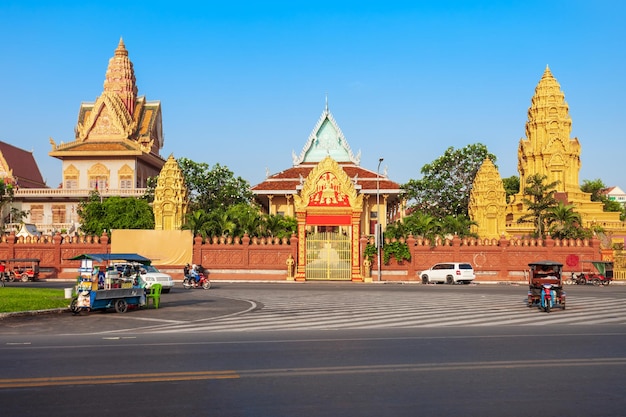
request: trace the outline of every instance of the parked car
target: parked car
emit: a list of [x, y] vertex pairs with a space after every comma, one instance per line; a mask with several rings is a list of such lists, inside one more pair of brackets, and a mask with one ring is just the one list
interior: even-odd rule
[[[174, 282], [171, 276], [160, 271], [155, 267], [151, 265], [144, 265], [141, 270], [141, 274], [143, 278], [146, 282], [146, 288], [150, 288], [153, 284], [158, 283], [162, 285], [162, 292], [169, 293], [171, 289], [174, 285]], [[143, 272], [145, 269], [145, 273]]]
[[114, 269], [120, 277], [132, 277], [138, 270], [146, 284], [146, 288], [150, 288], [153, 284], [158, 283], [162, 285], [162, 292], [169, 293], [174, 284], [172, 277], [168, 274], [162, 272], [152, 265], [146, 265], [127, 263], [116, 263]]
[[421, 272], [420, 274], [423, 284], [434, 283], [440, 283], [455, 284], [459, 283], [468, 284], [474, 280], [475, 276], [473, 268], [470, 263], [447, 262], [445, 263], [437, 263], [430, 268]]

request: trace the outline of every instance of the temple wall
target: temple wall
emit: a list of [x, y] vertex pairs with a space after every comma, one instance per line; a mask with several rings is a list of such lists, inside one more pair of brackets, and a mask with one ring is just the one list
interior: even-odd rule
[[[602, 259], [599, 240], [554, 240], [549, 238], [545, 240], [487, 239], [455, 239], [432, 242], [420, 239], [408, 238], [407, 243], [411, 250], [411, 260], [399, 263], [392, 258], [390, 264], [381, 266], [382, 281], [420, 281], [419, 272], [439, 262], [470, 262], [474, 267], [478, 282], [523, 282], [529, 262], [547, 259], [562, 262], [566, 274], [581, 270], [581, 265], [571, 265], [572, 259], [597, 260]], [[298, 239], [294, 236], [289, 239], [259, 239], [246, 237], [240, 239], [214, 238], [204, 241], [199, 237], [194, 238], [193, 251], [193, 262], [208, 268], [210, 278], [216, 280], [286, 281], [287, 277], [286, 261], [290, 254], [296, 259]], [[38, 239], [18, 238], [12, 234], [4, 236], [0, 242], [0, 259], [15, 258], [41, 258], [41, 278], [74, 279], [80, 262], [67, 260], [83, 253], [106, 253], [112, 251], [108, 236], [68, 239], [59, 234]], [[173, 276], [175, 280], [182, 280], [182, 265], [160, 266], [157, 261], [154, 265]], [[372, 263], [372, 280], [377, 281], [377, 263], [375, 259]], [[361, 238], [361, 248], [367, 243], [367, 238]]]

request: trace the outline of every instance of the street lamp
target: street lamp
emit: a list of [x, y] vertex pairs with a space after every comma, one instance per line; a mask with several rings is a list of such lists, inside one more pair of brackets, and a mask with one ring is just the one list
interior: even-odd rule
[[377, 263], [378, 281], [381, 281], [381, 257], [380, 224], [380, 204], [379, 200], [380, 196], [379, 181], [379, 174], [380, 166], [384, 159], [385, 158], [380, 157], [378, 162], [376, 183], [377, 189], [376, 199], [377, 209], [376, 224], [375, 231], [376, 237], [375, 237], [377, 252]]

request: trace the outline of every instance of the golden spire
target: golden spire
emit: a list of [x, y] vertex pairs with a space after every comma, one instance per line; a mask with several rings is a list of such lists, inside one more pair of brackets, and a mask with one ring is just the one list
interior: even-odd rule
[[115, 93], [121, 100], [131, 116], [133, 115], [137, 95], [138, 91], [132, 63], [128, 57], [128, 51], [126, 50], [122, 37], [120, 40], [114, 55], [109, 61], [104, 83], [104, 92]]
[[552, 74], [547, 65], [545, 70], [535, 90], [528, 113], [528, 120], [526, 124], [526, 138], [521, 140], [518, 150], [518, 168], [520, 172], [520, 184], [524, 185], [528, 177], [534, 174], [546, 175], [549, 182], [558, 181], [556, 192], [579, 192], [578, 176], [580, 167], [580, 145], [577, 139], [570, 137], [572, 121], [569, 115], [569, 106], [565, 100], [565, 96], [558, 82]]

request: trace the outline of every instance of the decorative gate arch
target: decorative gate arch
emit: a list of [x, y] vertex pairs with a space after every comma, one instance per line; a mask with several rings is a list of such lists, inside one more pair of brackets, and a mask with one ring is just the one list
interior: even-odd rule
[[363, 209], [363, 195], [358, 195], [352, 181], [336, 161], [327, 155], [308, 175], [299, 194], [294, 196], [294, 202], [298, 224], [298, 254], [296, 280], [309, 280], [314, 279], [363, 281], [360, 270], [359, 242], [360, 232], [360, 220]]

